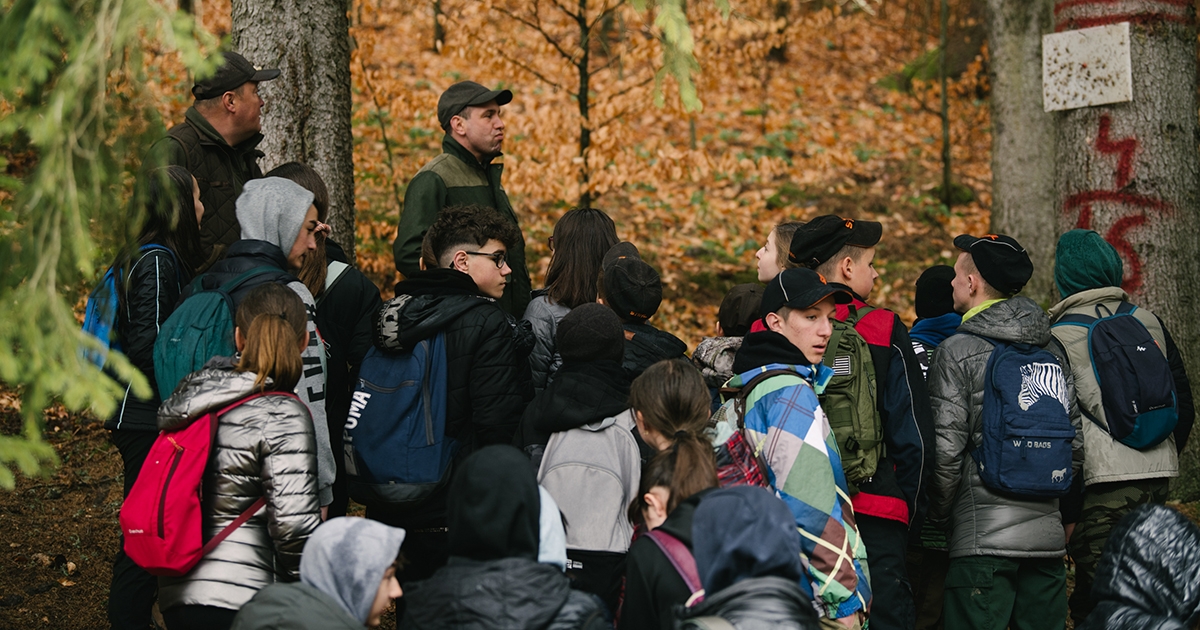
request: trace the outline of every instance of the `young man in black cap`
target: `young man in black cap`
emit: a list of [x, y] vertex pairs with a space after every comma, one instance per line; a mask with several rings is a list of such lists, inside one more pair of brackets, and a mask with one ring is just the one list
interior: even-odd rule
[[667, 359], [686, 358], [687, 345], [673, 335], [649, 325], [646, 321], [655, 314], [661, 304], [662, 296], [661, 278], [655, 269], [641, 259], [637, 248], [629, 242], [621, 242], [611, 248], [604, 256], [598, 285], [599, 301], [612, 309], [622, 322], [626, 341], [622, 366], [631, 381], [656, 362]]
[[885, 445], [873, 476], [855, 481], [858, 491], [851, 496], [858, 523], [869, 552], [874, 598], [871, 627], [883, 630], [911, 628], [916, 614], [905, 564], [910, 525], [923, 521], [926, 499], [926, 482], [933, 459], [933, 434], [925, 382], [907, 330], [897, 315], [889, 310], [870, 307], [867, 303], [877, 276], [872, 263], [883, 231], [881, 223], [823, 215], [798, 228], [790, 244], [789, 261], [813, 269], [828, 279], [831, 285], [853, 293], [854, 299], [849, 305], [838, 305], [836, 317], [841, 322], [856, 317], [852, 325], [868, 346], [876, 378], [876, 405]]
[[[941, 343], [929, 369], [929, 386], [936, 433], [936, 463], [930, 486], [929, 519], [950, 532], [948, 572], [945, 581], [944, 623], [946, 628], [1062, 630], [1067, 617], [1064, 558], [1066, 542], [1065, 522], [1074, 523], [1074, 516], [1060, 514], [1058, 498], [1013, 497], [985, 486], [970, 450], [983, 444], [982, 422], [985, 374], [994, 349], [993, 341], [1044, 347], [1057, 357], [1059, 365], [1043, 363], [1048, 374], [1036, 382], [1053, 383], [1059, 374], [1065, 390], [1059, 394], [1076, 432], [1072, 447], [1074, 474], [1081, 468], [1083, 443], [1072, 378], [1060, 346], [1051, 343], [1050, 322], [1046, 313], [1032, 299], [1016, 296], [1031, 276], [1034, 268], [1025, 250], [1013, 238], [1004, 235], [958, 236], [953, 242], [960, 251], [952, 283], [954, 308], [964, 316], [958, 332]], [[1039, 385], [1055, 392], [1058, 386]]]
[[[256, 160], [264, 154], [256, 148], [263, 138], [261, 132], [261, 110], [265, 104], [258, 92], [258, 83], [278, 78], [279, 69], [258, 69], [237, 52], [225, 52], [222, 64], [212, 76], [197, 81], [191, 90], [196, 102], [185, 112], [185, 121], [169, 130], [166, 136], [152, 146], [147, 166], [179, 165], [187, 168], [197, 180], [205, 212], [201, 222], [201, 241], [205, 256], [211, 259], [214, 248], [223, 248], [240, 239], [240, 229], [235, 212], [235, 203], [246, 181], [264, 176]], [[206, 261], [191, 261], [198, 266]]]
[[848, 489], [844, 475], [840, 474], [841, 460], [826, 416], [818, 402], [815, 390], [826, 387], [834, 371], [821, 364], [830, 342], [836, 305], [850, 302], [851, 294], [808, 269], [785, 269], [768, 283], [761, 300], [760, 313], [765, 330], [747, 333], [733, 363], [734, 376], [726, 386], [733, 388], [753, 387], [753, 392], [745, 392], [743, 436], [767, 466], [764, 474], [791, 511], [801, 535], [801, 550], [808, 579], [801, 580], [802, 588], [812, 585], [813, 606], [821, 614], [823, 628], [861, 628], [871, 601], [871, 589], [863, 570], [869, 551], [860, 537], [853, 507], [847, 502]]
[[[442, 209], [451, 206], [476, 205], [493, 208], [520, 230], [517, 218], [501, 183], [503, 165], [492, 163], [501, 153], [505, 130], [500, 109], [512, 101], [513, 96], [510, 90], [490, 90], [473, 81], [463, 81], [450, 86], [439, 98], [437, 113], [439, 123], [446, 133], [442, 143], [443, 153], [422, 167], [408, 184], [393, 251], [397, 270], [407, 278], [418, 273], [423, 236]], [[531, 285], [525, 259], [524, 240], [522, 235], [508, 250], [508, 263], [513, 270], [509, 283], [499, 303], [502, 309], [516, 318], [521, 318], [530, 299]]]

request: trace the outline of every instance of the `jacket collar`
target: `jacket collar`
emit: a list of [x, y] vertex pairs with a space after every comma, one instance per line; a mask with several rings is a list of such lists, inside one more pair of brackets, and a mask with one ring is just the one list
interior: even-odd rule
[[395, 295], [469, 295], [481, 297], [493, 301], [491, 297], [481, 296], [477, 286], [469, 275], [454, 269], [443, 269], [439, 268], [422, 271], [396, 284], [395, 289]]
[[1119, 287], [1101, 287], [1077, 292], [1065, 298], [1057, 304], [1050, 308], [1049, 313], [1051, 321], [1056, 321], [1069, 310], [1095, 305], [1102, 302], [1117, 301], [1128, 301], [1128, 294]]
[[480, 162], [473, 154], [454, 139], [447, 133], [444, 137], [442, 145], [444, 152], [452, 155], [469, 165], [475, 168], [486, 171], [492, 164], [492, 161], [496, 158], [490, 158], [485, 162]]
[[232, 152], [243, 153], [254, 150], [265, 137], [261, 132], [255, 134], [248, 139], [234, 146], [230, 146], [224, 138], [193, 106], [188, 108], [185, 114], [185, 120], [195, 127], [199, 133], [201, 143], [215, 145]]
[[919, 319], [914, 324], [909, 334], [912, 339], [931, 346], [937, 346], [948, 337], [954, 334], [962, 320], [962, 315], [952, 312], [935, 317]]
[[282, 250], [274, 244], [266, 241], [254, 239], [242, 239], [230, 245], [226, 252], [225, 258], [229, 259], [237, 257], [247, 257], [262, 258], [269, 264], [283, 270], [288, 270], [287, 259]]
[[742, 345], [736, 355], [732, 368], [735, 375], [770, 364], [779, 364], [803, 366], [812, 364], [803, 353], [798, 349], [783, 335], [777, 332], [767, 330], [759, 332], [751, 332], [744, 337]]

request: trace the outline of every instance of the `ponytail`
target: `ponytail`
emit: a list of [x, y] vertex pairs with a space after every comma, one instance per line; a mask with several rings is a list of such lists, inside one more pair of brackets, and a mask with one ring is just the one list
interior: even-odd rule
[[255, 388], [261, 391], [267, 389], [267, 378], [273, 379], [269, 389], [275, 391], [292, 391], [302, 376], [301, 344], [307, 329], [307, 319], [304, 304], [293, 291], [277, 283], [267, 283], [253, 289], [238, 308], [236, 319], [245, 343], [235, 370], [256, 373]]
[[669, 489], [670, 496], [666, 508], [669, 515], [681, 503], [694, 494], [718, 485], [714, 452], [710, 443], [701, 434], [680, 432], [671, 448], [659, 453], [646, 464], [642, 473], [638, 492], [628, 509], [628, 518], [636, 525], [643, 524], [643, 511], [647, 506], [643, 497], [655, 486], [661, 486]]

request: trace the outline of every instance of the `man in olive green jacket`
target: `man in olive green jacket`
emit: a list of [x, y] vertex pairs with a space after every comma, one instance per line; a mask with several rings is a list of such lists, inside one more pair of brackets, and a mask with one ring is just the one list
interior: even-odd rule
[[[443, 143], [443, 153], [425, 165], [410, 182], [405, 193], [404, 205], [393, 250], [397, 270], [407, 278], [419, 272], [420, 249], [423, 237], [442, 209], [449, 206], [478, 205], [492, 208], [519, 228], [519, 223], [501, 183], [503, 165], [491, 161], [501, 155], [505, 126], [499, 109], [513, 100], [510, 90], [489, 90], [476, 82], [464, 81], [451, 86], [439, 97], [438, 120], [446, 133]], [[502, 309], [516, 318], [521, 318], [530, 299], [531, 286], [525, 258], [523, 237], [508, 250], [508, 263], [513, 271], [499, 304]]]
[[[221, 251], [241, 237], [234, 204], [246, 181], [264, 176], [256, 160], [264, 155], [257, 147], [264, 137], [261, 133], [261, 110], [265, 103], [258, 93], [258, 83], [278, 78], [279, 69], [258, 69], [238, 53], [225, 52], [222, 64], [212, 76], [196, 82], [191, 90], [196, 101], [186, 112], [185, 121], [169, 130], [166, 136], [152, 146], [148, 166], [180, 165], [187, 169], [196, 179], [205, 211], [200, 228], [203, 253], [207, 260], [212, 260], [214, 248]], [[206, 261], [189, 261], [197, 267]]]

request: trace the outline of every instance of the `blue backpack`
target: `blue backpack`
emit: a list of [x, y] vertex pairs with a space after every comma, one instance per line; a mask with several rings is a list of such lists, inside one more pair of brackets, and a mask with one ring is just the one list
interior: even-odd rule
[[[106, 271], [98, 283], [88, 295], [82, 330], [97, 339], [103, 344], [100, 350], [82, 350], [81, 353], [85, 359], [102, 368], [106, 364], [108, 353], [113, 350], [123, 352], [117, 332], [119, 301], [118, 283], [123, 282], [125, 278], [124, 270], [116, 266], [111, 266]], [[139, 247], [139, 261], [143, 255], [152, 250], [159, 250], [168, 252], [175, 262], [176, 275], [178, 279], [179, 264], [174, 254], [170, 249], [158, 244], [144, 244]]]
[[1009, 344], [982, 337], [994, 346], [985, 370], [982, 412], [982, 441], [978, 446], [971, 444], [970, 450], [984, 484], [993, 490], [1021, 497], [1051, 498], [1066, 495], [1072, 483], [1072, 442], [1077, 432], [1070, 421], [1065, 374], [1057, 357], [1045, 349], [1027, 344]]
[[1174, 379], [1165, 354], [1144, 324], [1132, 315], [1137, 307], [1123, 301], [1115, 312], [1102, 313], [1103, 305], [1096, 305], [1096, 317], [1079, 314], [1065, 315], [1054, 326], [1080, 326], [1086, 328], [1088, 357], [1100, 390], [1105, 423], [1085, 412], [1086, 416], [1122, 443], [1136, 449], [1146, 449], [1157, 445], [1171, 435], [1178, 421], [1177, 399]]
[[232, 356], [236, 351], [234, 336], [236, 307], [232, 294], [257, 278], [261, 282], [265, 274], [272, 274], [275, 279], [286, 273], [273, 266], [261, 266], [245, 272], [215, 289], [204, 289], [206, 276], [197, 277], [191, 284], [192, 294], [181, 303], [162, 325], [154, 345], [154, 367], [160, 398], [166, 400], [185, 376], [202, 368], [209, 359], [218, 356]]
[[420, 342], [410, 352], [390, 353], [372, 347], [363, 359], [345, 427], [344, 437], [349, 497], [367, 506], [413, 507], [426, 499], [450, 478], [451, 463], [460, 446], [459, 442], [445, 435], [447, 412], [447, 364], [444, 332]]

